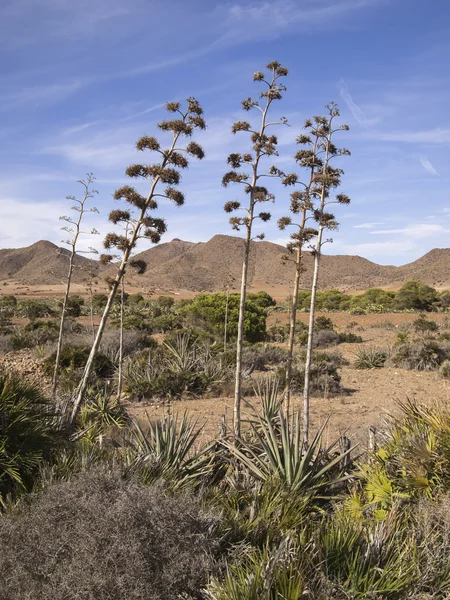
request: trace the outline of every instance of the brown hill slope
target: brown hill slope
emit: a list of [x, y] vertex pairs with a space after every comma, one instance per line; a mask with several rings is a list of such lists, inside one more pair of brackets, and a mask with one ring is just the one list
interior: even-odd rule
[[[244, 239], [225, 235], [216, 235], [207, 242], [193, 243], [177, 239], [152, 247], [135, 256], [147, 261], [147, 271], [142, 277], [130, 276], [137, 282], [164, 290], [177, 290], [204, 291], [223, 290], [229, 281], [234, 290], [239, 287], [243, 256]], [[321, 289], [361, 290], [370, 287], [390, 287], [399, 286], [407, 280], [416, 279], [438, 287], [450, 287], [450, 249], [435, 249], [413, 262], [400, 267], [379, 265], [359, 256], [337, 255], [323, 255], [319, 283]], [[0, 280], [10, 279], [30, 285], [46, 285], [59, 284], [64, 281], [67, 271], [67, 259], [68, 251], [46, 241], [40, 241], [26, 248], [0, 250]], [[264, 241], [252, 242], [249, 264], [249, 288], [255, 290], [264, 289], [270, 292], [277, 288], [279, 293], [287, 293], [292, 285], [294, 270], [293, 262], [284, 262], [281, 258], [288, 254], [283, 246]], [[77, 256], [74, 282], [82, 282], [88, 272], [104, 272], [97, 261]], [[304, 256], [305, 271], [302, 281], [302, 287], [308, 288], [312, 280], [313, 258], [309, 253]]]
[[[43, 285], [59, 284], [64, 281], [67, 275], [69, 251], [48, 241], [41, 240], [28, 247], [16, 249], [0, 249], [0, 280], [9, 279], [32, 285], [36, 284]], [[73, 282], [81, 282], [90, 271], [97, 273], [99, 269], [99, 262], [77, 255], [75, 259], [75, 268], [73, 274]]]

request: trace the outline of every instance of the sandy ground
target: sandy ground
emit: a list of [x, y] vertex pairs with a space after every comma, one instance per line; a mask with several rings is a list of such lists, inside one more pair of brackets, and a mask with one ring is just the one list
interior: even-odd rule
[[[350, 364], [341, 368], [342, 385], [345, 391], [342, 396], [313, 398], [311, 402], [311, 426], [315, 430], [327, 421], [325, 437], [330, 441], [343, 432], [355, 443], [366, 443], [369, 427], [374, 426], [382, 432], [387, 416], [398, 414], [399, 408], [398, 403], [412, 398], [421, 403], [450, 402], [450, 382], [443, 379], [435, 372], [419, 372], [387, 367], [382, 369], [360, 370], [353, 368], [354, 354], [360, 344], [341, 344], [336, 348]], [[128, 408], [131, 414], [139, 418], [145, 418], [146, 413], [152, 418], [162, 415], [170, 410], [180, 413], [187, 411], [203, 426], [203, 436], [205, 440], [211, 439], [218, 431], [223, 414], [229, 426], [232, 422], [233, 410], [233, 397], [220, 398], [195, 398], [164, 404], [132, 404]], [[392, 314], [353, 316], [346, 313], [327, 313], [340, 331], [348, 331], [347, 326], [352, 322], [358, 323], [351, 330], [363, 338], [363, 345], [388, 348], [395, 343], [397, 332], [417, 318], [417, 315], [405, 314]], [[448, 317], [440, 314], [431, 317], [441, 323], [447, 323]], [[271, 318], [279, 318], [286, 322], [288, 315], [274, 312]], [[258, 407], [258, 401], [253, 397], [247, 399], [253, 407]], [[376, 326], [388, 322], [392, 324], [393, 330]], [[302, 399], [297, 397], [293, 401], [296, 406], [302, 403]], [[251, 408], [243, 409], [243, 414], [250, 414]], [[299, 317], [306, 321], [308, 315], [304, 313]]]

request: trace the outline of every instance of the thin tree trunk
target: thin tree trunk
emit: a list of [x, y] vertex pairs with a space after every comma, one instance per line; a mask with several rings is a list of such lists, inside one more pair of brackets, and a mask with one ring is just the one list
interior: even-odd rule
[[226, 302], [225, 313], [224, 334], [224, 354], [226, 353], [227, 347], [227, 335], [228, 317], [228, 313], [229, 293], [229, 289], [227, 286], [226, 295]]
[[119, 353], [118, 376], [117, 399], [120, 399], [122, 391], [123, 383], [123, 328], [124, 306], [124, 278], [122, 278], [121, 285], [120, 308], [120, 323], [119, 346]]
[[241, 428], [241, 399], [242, 377], [242, 359], [244, 331], [246, 292], [247, 288], [248, 266], [251, 238], [251, 221], [253, 217], [253, 203], [251, 200], [250, 217], [250, 222], [248, 227], [245, 241], [244, 258], [242, 273], [239, 310], [238, 332], [237, 339], [236, 370], [234, 407], [233, 422], [234, 432], [235, 436], [240, 436]]
[[314, 329], [315, 310], [317, 290], [319, 269], [323, 231], [323, 226], [321, 225], [318, 233], [317, 250], [314, 259], [314, 269], [312, 289], [310, 309], [308, 337], [307, 345], [305, 369], [305, 376], [303, 400], [304, 402], [304, 414], [303, 418], [304, 426], [304, 442], [308, 444], [309, 432], [310, 396], [310, 378], [312, 358], [312, 353]]
[[93, 341], [94, 343], [95, 337], [95, 327], [94, 322], [93, 303], [93, 298], [92, 289], [91, 287], [89, 291], [90, 293], [90, 314], [91, 326]]
[[296, 270], [290, 315], [290, 325], [288, 345], [288, 354], [286, 366], [286, 382], [284, 406], [286, 418], [289, 418], [290, 406], [291, 388], [292, 372], [293, 356], [295, 340], [296, 320], [298, 297], [300, 281], [301, 267], [301, 247], [297, 248]]
[[80, 205], [80, 212], [75, 227], [75, 234], [71, 244], [72, 248], [69, 260], [69, 266], [66, 287], [62, 306], [62, 310], [59, 331], [56, 354], [54, 371], [52, 383], [52, 397], [55, 398], [58, 381], [58, 377], [61, 351], [62, 350], [63, 332], [67, 307], [70, 291], [71, 281], [74, 265], [74, 261], [76, 250], [76, 245], [80, 232], [80, 226], [83, 214], [84, 214], [84, 203], [87, 198], [87, 191], [83, 200]]
[[[292, 299], [292, 304], [290, 314], [290, 325], [288, 347], [288, 354], [286, 368], [286, 386], [285, 391], [284, 406], [286, 418], [289, 418], [291, 390], [292, 376], [292, 369], [295, 340], [298, 297], [299, 294], [300, 280], [302, 269], [302, 246], [297, 246], [296, 263], [296, 269]], [[304, 229], [306, 221], [306, 211], [303, 211], [301, 230]]]

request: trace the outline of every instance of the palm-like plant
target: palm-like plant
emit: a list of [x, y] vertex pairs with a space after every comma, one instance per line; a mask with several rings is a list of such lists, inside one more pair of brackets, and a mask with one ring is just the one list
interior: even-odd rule
[[209, 600], [273, 600], [277, 599], [290, 600], [297, 600], [304, 596], [309, 596], [309, 588], [307, 575], [309, 568], [307, 555], [301, 547], [289, 537], [285, 537], [276, 549], [272, 550], [267, 546], [261, 550], [250, 548], [245, 548], [238, 562], [228, 566], [223, 583], [213, 579], [205, 595]]
[[40, 464], [49, 457], [61, 439], [62, 427], [62, 421], [52, 405], [41, 394], [37, 388], [26, 383], [16, 375], [0, 376], [0, 505], [4, 503], [5, 495], [19, 489], [30, 489], [39, 469]]
[[94, 442], [100, 439], [105, 433], [114, 428], [122, 428], [128, 423], [128, 418], [120, 403], [117, 398], [111, 398], [105, 389], [105, 391], [88, 393], [87, 401], [82, 407], [78, 416], [79, 431], [76, 436], [90, 442]]

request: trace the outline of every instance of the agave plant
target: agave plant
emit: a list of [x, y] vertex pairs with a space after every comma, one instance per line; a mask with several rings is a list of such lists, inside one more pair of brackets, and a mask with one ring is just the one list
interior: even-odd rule
[[194, 447], [202, 430], [197, 427], [197, 422], [188, 418], [187, 413], [184, 413], [180, 421], [177, 415], [170, 414], [159, 420], [152, 422], [147, 414], [146, 429], [142, 428], [138, 421], [134, 421], [130, 437], [125, 441], [125, 445], [129, 452], [131, 467], [140, 472], [145, 482], [160, 478], [171, 480], [175, 488], [190, 484], [199, 484], [210, 472], [212, 459], [208, 447], [198, 452]]
[[310, 499], [330, 499], [337, 494], [339, 486], [349, 479], [350, 475], [343, 473], [344, 458], [350, 454], [351, 449], [339, 453], [338, 440], [325, 449], [321, 449], [321, 440], [326, 423], [319, 429], [310, 445], [306, 446], [302, 435], [299, 412], [290, 425], [281, 410], [276, 424], [259, 415], [256, 421], [250, 421], [251, 435], [249, 441], [238, 437], [238, 444], [233, 440], [226, 440], [222, 442], [240, 466], [246, 469], [255, 480], [265, 483], [276, 481], [284, 488], [295, 494], [300, 494]]

